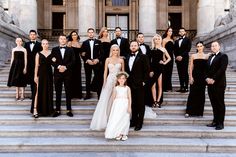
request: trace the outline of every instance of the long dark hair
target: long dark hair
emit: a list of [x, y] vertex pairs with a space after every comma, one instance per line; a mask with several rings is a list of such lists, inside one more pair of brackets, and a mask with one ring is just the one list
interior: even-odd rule
[[172, 33], [171, 38], [172, 40], [174, 36], [173, 29], [172, 27], [168, 27], [162, 37], [163, 39], [167, 37], [167, 31], [168, 33], [169, 29], [172, 29]]
[[73, 39], [72, 38], [72, 34], [75, 33], [77, 34], [77, 40], [80, 40], [80, 36], [79, 36], [77, 31], [73, 30], [69, 35], [68, 37], [68, 41], [72, 41]]

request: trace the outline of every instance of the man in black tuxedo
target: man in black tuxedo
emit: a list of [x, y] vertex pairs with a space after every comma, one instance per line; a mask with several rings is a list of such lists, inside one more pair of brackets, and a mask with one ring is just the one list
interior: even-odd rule
[[144, 41], [144, 34], [140, 32], [139, 32], [136, 37], [137, 42], [139, 43], [139, 47], [141, 52], [146, 55], [149, 55], [151, 50], [149, 45], [145, 44]]
[[131, 120], [130, 127], [135, 127], [134, 130], [136, 131], [141, 130], [143, 124], [144, 112], [145, 112], [144, 95], [145, 90], [144, 89], [145, 84], [148, 80], [149, 68], [148, 58], [139, 51], [139, 45], [137, 41], [131, 41], [130, 46], [131, 53], [127, 56], [126, 65], [126, 70], [129, 75], [129, 77], [127, 81], [128, 84], [131, 89], [132, 103], [131, 108], [132, 106], [132, 116]]
[[24, 46], [27, 51], [27, 71], [26, 78], [27, 84], [30, 84], [31, 90], [31, 94], [30, 98], [32, 98], [34, 95], [36, 85], [34, 81], [34, 77], [35, 61], [35, 57], [38, 52], [42, 51], [42, 48], [41, 43], [36, 40], [37, 38], [37, 32], [34, 30], [30, 30], [29, 35], [30, 41], [25, 43], [25, 46]]
[[52, 64], [54, 68], [54, 80], [56, 95], [56, 109], [53, 115], [53, 117], [56, 117], [60, 115], [61, 109], [61, 100], [62, 88], [62, 84], [64, 83], [66, 98], [67, 115], [71, 117], [73, 117], [73, 115], [71, 105], [71, 93], [70, 95], [71, 90], [71, 86], [72, 68], [75, 61], [75, 57], [74, 52], [72, 48], [66, 46], [66, 44], [67, 40], [65, 35], [60, 35], [59, 38], [59, 42], [60, 46], [54, 47], [52, 50], [51, 54], [51, 58]]
[[180, 83], [180, 90], [176, 91], [179, 92], [188, 92], [189, 75], [188, 74], [189, 56], [189, 52], [191, 49], [191, 41], [188, 37], [184, 36], [186, 35], [186, 32], [184, 28], [180, 28], [179, 31], [180, 38], [179, 39], [175, 41], [175, 51], [174, 49], [175, 60], [177, 65], [177, 69], [179, 77]]
[[116, 27], [115, 30], [115, 32], [116, 38], [111, 41], [111, 45], [115, 44], [119, 45], [120, 49], [120, 56], [121, 56], [125, 59], [129, 53], [130, 51], [129, 46], [130, 48], [129, 43], [129, 42], [127, 38], [122, 37], [122, 31], [120, 27]]
[[225, 92], [226, 82], [226, 71], [228, 63], [228, 57], [226, 54], [222, 54], [220, 51], [220, 47], [219, 43], [216, 41], [211, 44], [211, 49], [213, 53], [209, 58], [208, 61], [208, 66], [206, 80], [208, 87], [208, 93], [211, 103], [213, 110], [213, 116], [214, 118], [212, 122], [206, 126], [211, 127], [215, 127], [216, 130], [221, 130], [224, 128], [225, 108], [224, 96]]
[[[87, 31], [88, 35], [88, 39], [83, 42], [82, 45], [82, 49], [83, 53], [82, 54], [82, 58], [84, 62], [85, 73], [86, 77], [86, 95], [84, 99], [90, 99], [91, 97], [91, 93], [90, 95], [91, 88], [97, 91], [98, 97], [99, 97], [101, 92], [103, 80], [103, 69], [102, 65], [103, 55], [103, 51], [101, 43], [101, 41], [94, 38], [94, 30], [93, 28], [89, 28]], [[92, 71], [94, 71], [94, 76], [93, 80], [91, 85], [91, 83]]]

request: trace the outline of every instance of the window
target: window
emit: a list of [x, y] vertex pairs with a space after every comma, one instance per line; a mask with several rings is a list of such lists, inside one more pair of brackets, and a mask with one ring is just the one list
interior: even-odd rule
[[168, 5], [171, 6], [181, 6], [182, 4], [182, 0], [168, 0]]
[[106, 5], [119, 6], [129, 6], [129, 0], [106, 0]]
[[63, 5], [63, 0], [52, 0], [52, 5]]

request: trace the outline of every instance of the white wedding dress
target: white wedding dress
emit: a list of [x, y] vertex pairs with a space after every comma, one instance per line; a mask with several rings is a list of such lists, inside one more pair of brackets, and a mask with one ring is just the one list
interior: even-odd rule
[[112, 64], [110, 62], [108, 65], [108, 69], [109, 73], [107, 77], [105, 85], [104, 84], [101, 92], [100, 97], [91, 121], [90, 128], [92, 130], [105, 130], [110, 112], [111, 108], [112, 100], [112, 92], [116, 82], [116, 76], [119, 71], [120, 73], [121, 67], [121, 63]]
[[116, 93], [116, 99], [115, 97], [113, 104], [112, 102], [112, 107], [108, 122], [107, 127], [105, 133], [105, 138], [108, 139], [113, 139], [121, 135], [128, 135], [129, 128], [130, 124], [130, 115], [128, 112], [128, 88], [127, 86], [123, 87], [117, 86], [115, 87]]

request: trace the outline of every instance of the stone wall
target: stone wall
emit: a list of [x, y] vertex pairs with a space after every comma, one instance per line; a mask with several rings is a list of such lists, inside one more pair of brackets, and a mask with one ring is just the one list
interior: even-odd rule
[[28, 39], [28, 36], [20, 29], [16, 26], [12, 24], [7, 23], [1, 20], [0, 21], [0, 64], [2, 64], [10, 59], [11, 53], [11, 49], [16, 46], [15, 42], [15, 38], [18, 37], [24, 38], [22, 39], [25, 41], [29, 40]]
[[236, 21], [234, 21], [226, 25], [217, 27], [211, 32], [207, 35], [203, 37], [197, 37], [195, 41], [202, 40], [206, 46], [206, 47], [210, 47], [210, 44], [214, 41], [219, 41], [221, 45], [221, 50], [222, 52], [227, 54], [229, 58], [230, 67], [231, 65], [235, 70], [236, 68]]

